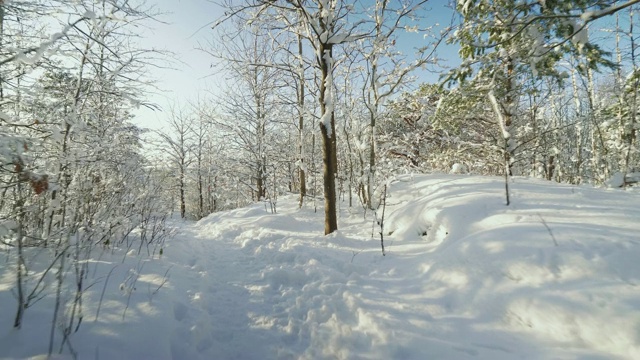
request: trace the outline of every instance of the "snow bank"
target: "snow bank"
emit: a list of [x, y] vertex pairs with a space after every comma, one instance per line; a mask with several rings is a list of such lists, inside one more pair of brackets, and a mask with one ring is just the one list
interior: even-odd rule
[[513, 336], [534, 336], [527, 343], [539, 342], [552, 358], [563, 352], [579, 354], [583, 352], [608, 358], [640, 358], [640, 343], [637, 336], [640, 325], [640, 302], [635, 295], [640, 278], [640, 267], [633, 262], [640, 257], [640, 211], [638, 193], [593, 189], [518, 178], [511, 185], [512, 206], [504, 206], [504, 186], [499, 180], [491, 178], [466, 178], [441, 176], [418, 179], [413, 182], [396, 184], [391, 193], [398, 195], [388, 201], [402, 203], [389, 215], [390, 232], [403, 241], [423, 238], [433, 263], [425, 274], [425, 290], [435, 293], [444, 301], [444, 314], [462, 316], [472, 319], [468, 324], [507, 331]]

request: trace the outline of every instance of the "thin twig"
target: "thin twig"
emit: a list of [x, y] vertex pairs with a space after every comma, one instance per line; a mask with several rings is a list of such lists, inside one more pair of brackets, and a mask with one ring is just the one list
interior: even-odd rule
[[153, 295], [154, 295], [165, 285], [169, 278], [168, 279], [168, 275], [167, 277], [169, 271], [171, 270], [172, 266], [170, 266], [166, 271], [163, 277], [163, 281], [161, 283], [153, 293], [150, 294]]
[[539, 218], [540, 218], [543, 225], [545, 226], [549, 233], [552, 238], [555, 245], [556, 246], [558, 246], [558, 244], [557, 240], [554, 235], [551, 229], [547, 224], [546, 222], [540, 214], [538, 214]]
[[384, 186], [383, 199], [382, 197], [383, 205], [382, 216], [380, 222], [380, 237], [381, 243], [382, 255], [385, 256], [384, 239], [384, 221], [386, 206], [387, 187], [386, 183]]
[[101, 294], [94, 322], [97, 321], [101, 307], [106, 288], [110, 277], [113, 272], [118, 266], [118, 264], [116, 264], [109, 272], [106, 278]]

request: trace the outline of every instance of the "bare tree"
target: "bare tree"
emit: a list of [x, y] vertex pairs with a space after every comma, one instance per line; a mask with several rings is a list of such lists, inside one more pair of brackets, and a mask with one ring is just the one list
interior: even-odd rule
[[[366, 22], [362, 18], [358, 19], [355, 15], [357, 11], [354, 5], [341, 0], [333, 0], [325, 1], [319, 0], [309, 1], [299, 0], [269, 1], [257, 0], [239, 6], [228, 3], [224, 5], [229, 9], [226, 16], [215, 24], [219, 24], [231, 17], [237, 16], [246, 19], [251, 23], [261, 21], [266, 26], [277, 27], [277, 23], [287, 26], [287, 31], [298, 32], [303, 29], [301, 34], [314, 49], [316, 67], [318, 72], [318, 83], [319, 89], [317, 99], [319, 107], [319, 125], [322, 139], [323, 169], [323, 181], [325, 212], [325, 234], [329, 234], [338, 229], [337, 216], [337, 202], [336, 179], [338, 169], [337, 146], [337, 135], [335, 123], [335, 110], [334, 73], [336, 65], [336, 60], [334, 56], [334, 48], [344, 43], [354, 41], [364, 36], [360, 28]], [[281, 14], [287, 14], [296, 19], [297, 26], [289, 26], [292, 22], [286, 17]]]
[[216, 100], [221, 116], [210, 120], [230, 135], [227, 139], [234, 144], [237, 149], [247, 155], [243, 161], [250, 171], [250, 186], [255, 201], [265, 200], [267, 193], [267, 169], [272, 156], [272, 147], [269, 139], [277, 125], [278, 90], [281, 86], [282, 72], [277, 67], [269, 65], [278, 63], [278, 53], [270, 37], [269, 33], [254, 25], [247, 27], [236, 21], [229, 30], [219, 32], [220, 41], [212, 42], [206, 51], [214, 57], [225, 61], [224, 74], [235, 81], [225, 89], [225, 94]]
[[169, 111], [167, 122], [168, 128], [166, 131], [158, 131], [157, 133], [161, 140], [159, 147], [168, 157], [178, 174], [177, 182], [178, 198], [181, 218], [185, 218], [186, 212], [186, 179], [189, 165], [193, 162], [193, 127], [192, 129], [193, 120], [183, 109], [172, 107]]

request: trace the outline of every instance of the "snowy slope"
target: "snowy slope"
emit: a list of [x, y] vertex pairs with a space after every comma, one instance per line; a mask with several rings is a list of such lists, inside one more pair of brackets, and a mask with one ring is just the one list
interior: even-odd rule
[[[323, 237], [322, 208], [314, 212], [312, 203], [298, 211], [294, 197], [281, 199], [278, 214], [269, 214], [261, 204], [212, 215], [196, 223], [177, 223], [178, 233], [165, 247], [164, 255], [147, 258], [107, 253], [93, 264], [95, 285], [86, 292], [85, 321], [71, 341], [80, 359], [575, 359], [640, 359], [640, 193], [631, 191], [593, 189], [518, 178], [512, 180], [512, 206], [504, 206], [503, 185], [500, 178], [438, 175], [409, 177], [393, 183], [389, 191], [384, 228], [387, 256], [381, 256], [378, 232], [370, 214], [342, 205], [339, 232]], [[22, 330], [11, 329], [15, 301], [11, 298], [11, 267], [2, 260], [0, 270], [0, 358], [20, 358], [47, 354], [52, 302], [46, 298], [27, 311]], [[95, 313], [103, 289], [105, 294], [97, 320]], [[122, 317], [128, 299], [130, 306]]]

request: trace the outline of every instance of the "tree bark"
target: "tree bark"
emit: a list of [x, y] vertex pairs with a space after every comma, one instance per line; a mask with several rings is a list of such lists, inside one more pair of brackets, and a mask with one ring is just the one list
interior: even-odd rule
[[320, 127], [322, 136], [323, 154], [323, 180], [325, 211], [325, 235], [329, 234], [337, 230], [336, 198], [335, 175], [337, 172], [337, 153], [335, 125], [335, 121], [333, 108], [329, 108], [326, 103], [331, 100], [326, 98], [328, 92], [326, 87], [333, 85], [327, 83], [330, 76], [331, 68], [330, 59], [332, 59], [332, 44], [319, 43], [319, 59], [321, 71], [321, 76], [319, 96], [319, 101], [321, 109], [321, 118], [326, 119], [327, 113], [330, 112], [329, 117], [331, 123], [321, 122]]
[[305, 89], [304, 67], [303, 54], [302, 37], [299, 32], [297, 36], [298, 40], [299, 70], [299, 79], [300, 83], [298, 104], [299, 118], [298, 130], [299, 132], [299, 147], [298, 151], [299, 161], [299, 183], [300, 181], [299, 190], [300, 188], [299, 206], [301, 209], [307, 192], [306, 185], [306, 176], [304, 158], [304, 111]]
[[324, 124], [320, 124], [323, 146], [323, 182], [325, 210], [325, 235], [329, 234], [337, 230], [336, 200], [335, 173], [333, 172], [335, 159], [334, 158], [332, 140], [333, 136], [329, 137], [327, 129]]
[[185, 184], [184, 177], [185, 179], [184, 170], [184, 165], [183, 163], [180, 172], [180, 210], [181, 218], [185, 218], [186, 211], [185, 194]]

